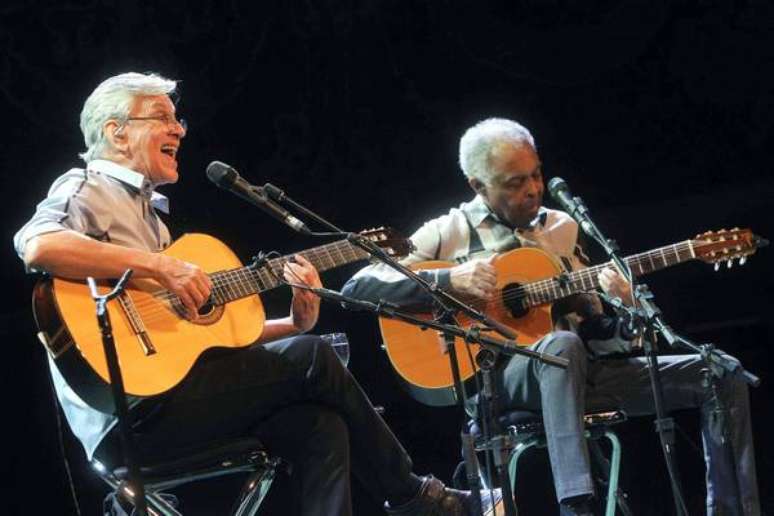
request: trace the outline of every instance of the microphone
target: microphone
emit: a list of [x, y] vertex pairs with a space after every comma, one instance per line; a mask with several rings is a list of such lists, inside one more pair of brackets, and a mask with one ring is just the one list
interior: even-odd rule
[[240, 176], [234, 168], [220, 161], [214, 161], [207, 165], [206, 174], [209, 180], [222, 189], [229, 191], [260, 208], [271, 216], [291, 227], [295, 231], [306, 234], [312, 233], [304, 223], [292, 215], [286, 210], [268, 198], [262, 188], [252, 185]]
[[554, 177], [548, 183], [548, 190], [552, 197], [571, 217], [575, 219], [584, 231], [591, 236], [595, 236], [593, 224], [589, 219], [587, 215], [588, 211], [582, 200], [578, 197], [573, 197], [565, 180], [560, 177]]

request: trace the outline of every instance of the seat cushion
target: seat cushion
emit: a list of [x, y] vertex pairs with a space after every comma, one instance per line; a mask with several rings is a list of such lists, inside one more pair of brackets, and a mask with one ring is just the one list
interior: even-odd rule
[[[239, 439], [240, 440], [211, 442], [192, 448], [176, 450], [174, 456], [167, 460], [141, 466], [140, 473], [144, 480], [151, 482], [155, 479], [173, 477], [178, 474], [189, 474], [197, 471], [223, 467], [233, 464], [244, 464], [249, 462], [251, 454], [259, 453], [264, 451], [264, 447], [258, 439], [251, 438]], [[127, 467], [119, 467], [114, 469], [113, 473], [120, 480], [126, 479], [128, 475]]]
[[[519, 410], [515, 410], [506, 412], [499, 417], [499, 422], [502, 428], [515, 427], [518, 434], [533, 433], [542, 433], [544, 430], [542, 416], [539, 412]], [[626, 420], [625, 412], [612, 410], [614, 411], [589, 413], [584, 416], [584, 420], [587, 428], [612, 425]], [[469, 432], [477, 438], [481, 435], [481, 429], [478, 420], [469, 420]]]

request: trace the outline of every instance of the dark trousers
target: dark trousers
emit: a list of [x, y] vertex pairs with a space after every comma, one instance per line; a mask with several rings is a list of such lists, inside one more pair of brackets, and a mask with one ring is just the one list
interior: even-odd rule
[[[350, 495], [350, 454], [352, 470], [377, 499], [398, 502], [410, 499], [417, 493], [421, 480], [411, 472], [412, 464], [410, 457], [378, 414], [356, 381], [342, 365], [331, 347], [316, 336], [301, 336], [238, 350], [213, 350], [200, 360], [185, 380], [170, 392], [154, 399], [144, 400], [136, 410], [135, 439], [143, 462], [175, 456], [175, 451], [214, 441], [249, 436], [259, 437], [272, 454], [282, 456], [293, 464], [292, 482], [297, 494], [292, 504], [300, 515], [350, 515], [352, 511]], [[97, 456], [111, 452], [117, 440], [114, 430], [96, 452]]]

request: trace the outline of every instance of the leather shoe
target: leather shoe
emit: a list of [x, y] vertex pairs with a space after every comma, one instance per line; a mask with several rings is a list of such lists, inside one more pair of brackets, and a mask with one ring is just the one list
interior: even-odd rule
[[[472, 496], [470, 491], [462, 491], [446, 487], [440, 480], [431, 475], [424, 478], [418, 494], [410, 501], [398, 507], [393, 508], [386, 506], [387, 513], [394, 516], [480, 516], [472, 512]], [[484, 516], [500, 516], [504, 514], [501, 491], [497, 488], [490, 497], [489, 491], [482, 491], [481, 498]], [[494, 507], [492, 502], [494, 497]]]

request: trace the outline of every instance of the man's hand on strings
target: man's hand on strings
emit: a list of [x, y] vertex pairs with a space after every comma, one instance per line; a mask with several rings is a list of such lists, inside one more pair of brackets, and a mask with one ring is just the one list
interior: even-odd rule
[[186, 309], [187, 315], [190, 320], [196, 320], [198, 316], [198, 310], [209, 298], [212, 287], [212, 282], [208, 275], [197, 265], [163, 254], [156, 254], [157, 262], [155, 279], [164, 287], [178, 297]]
[[[293, 287], [293, 296], [290, 315], [293, 326], [301, 333], [308, 331], [314, 327], [319, 317], [320, 299], [316, 294], [304, 289]], [[294, 257], [295, 262], [285, 262], [283, 273], [285, 280], [292, 284], [301, 284], [316, 288], [323, 287], [318, 272], [310, 262], [297, 253]]]
[[632, 296], [631, 287], [628, 281], [616, 270], [610, 267], [606, 267], [598, 274], [598, 280], [601, 288], [609, 297], [618, 297], [627, 305], [631, 306], [632, 302]]
[[484, 300], [489, 300], [493, 298], [496, 288], [496, 273], [493, 263], [495, 255], [488, 258], [471, 260], [450, 269], [450, 279], [452, 290], [459, 294], [472, 296]]

